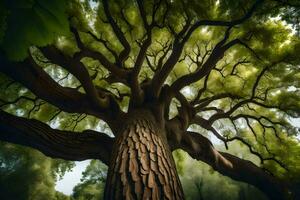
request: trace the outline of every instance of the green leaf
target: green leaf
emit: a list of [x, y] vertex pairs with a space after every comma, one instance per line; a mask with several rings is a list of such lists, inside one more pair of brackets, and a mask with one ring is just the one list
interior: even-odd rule
[[[14, 0], [12, 1], [5, 1], [2, 9], [9, 13], [7, 16], [0, 16], [0, 22], [4, 22], [0, 26], [0, 48], [5, 52], [7, 57], [11, 60], [19, 61], [25, 59], [28, 54], [28, 48], [33, 45], [38, 46], [44, 46], [53, 43], [58, 36], [68, 34], [69, 28], [67, 15], [65, 12], [67, 5], [66, 1], [51, 0]], [[5, 26], [6, 30], [4, 32]]]

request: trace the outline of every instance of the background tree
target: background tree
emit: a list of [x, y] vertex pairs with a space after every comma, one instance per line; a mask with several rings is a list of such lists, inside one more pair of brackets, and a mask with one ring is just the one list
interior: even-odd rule
[[[183, 199], [183, 193], [171, 152], [176, 149], [183, 149], [193, 158], [206, 163], [225, 176], [256, 186], [272, 199], [295, 198], [294, 182], [299, 176], [299, 142], [296, 138], [298, 131], [289, 120], [299, 115], [299, 57], [299, 39], [281, 18], [276, 19], [269, 17], [284, 15], [289, 7], [297, 8], [296, 2], [260, 0], [247, 2], [226, 0], [222, 1], [136, 1], [124, 0], [91, 2], [85, 1], [50, 1], [44, 0], [16, 1], [1, 1], [1, 67], [1, 83], [0, 140], [32, 147], [52, 157], [70, 160], [99, 159], [109, 166], [105, 191], [105, 199], [138, 199], [142, 198], [161, 199]], [[240, 142], [261, 160], [259, 166], [242, 158], [215, 149], [209, 139], [203, 135], [213, 135], [223, 142], [227, 149], [234, 140]], [[107, 135], [100, 127], [108, 127], [111, 131]]]
[[55, 183], [59, 176], [63, 176], [65, 172], [72, 168], [73, 164], [74, 163], [61, 160], [57, 160], [46, 158], [39, 152], [31, 149], [18, 146], [11, 144], [1, 142], [0, 151], [0, 198], [4, 200], [12, 199], [21, 200], [33, 199], [66, 200], [70, 198], [54, 190]]
[[107, 167], [101, 162], [96, 160], [92, 160], [91, 162], [83, 173], [83, 176], [80, 183], [74, 187], [72, 196], [77, 200], [83, 200], [87, 199], [92, 200], [103, 199], [104, 188], [105, 182], [107, 175]]

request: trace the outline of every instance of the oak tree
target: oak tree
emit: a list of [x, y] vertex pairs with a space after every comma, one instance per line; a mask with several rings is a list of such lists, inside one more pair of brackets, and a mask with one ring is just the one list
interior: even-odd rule
[[[295, 1], [267, 0], [245, 1], [223, 0], [216, 1], [178, 0], [113, 0], [91, 1], [5, 0], [0, 3], [1, 16], [0, 33], [1, 54], [0, 59], [1, 85], [0, 140], [34, 148], [51, 157], [72, 160], [98, 159], [108, 165], [108, 171], [104, 199], [185, 199], [172, 154], [173, 150], [182, 149], [195, 159], [208, 164], [216, 171], [233, 179], [251, 184], [262, 191], [271, 199], [285, 199], [296, 198], [297, 192], [292, 182], [299, 174], [299, 141], [296, 137], [299, 132], [291, 120], [299, 116], [299, 61], [300, 43], [296, 28], [298, 24], [299, 3]], [[259, 166], [237, 156], [217, 150], [206, 136], [213, 136], [223, 142], [226, 148], [230, 148], [230, 143], [236, 140], [262, 161]], [[112, 134], [102, 131], [103, 127], [107, 127]]]

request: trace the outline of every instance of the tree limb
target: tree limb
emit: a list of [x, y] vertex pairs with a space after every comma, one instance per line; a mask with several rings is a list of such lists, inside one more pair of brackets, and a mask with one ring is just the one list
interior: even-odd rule
[[130, 80], [131, 80], [131, 87], [133, 96], [132, 97], [133, 101], [137, 103], [141, 103], [143, 94], [142, 95], [142, 90], [139, 83], [138, 82], [138, 78], [141, 68], [146, 57], [146, 53], [148, 49], [152, 42], [152, 35], [153, 23], [149, 25], [147, 21], [147, 18], [143, 3], [142, 1], [138, 0], [137, 2], [139, 10], [144, 26], [146, 33], [145, 32], [146, 37], [140, 46], [140, 50], [138, 53], [134, 66]]
[[79, 161], [89, 159], [99, 159], [106, 164], [109, 164], [110, 154], [112, 149], [113, 139], [106, 135], [106, 134], [90, 130], [85, 131], [81, 133], [68, 131], [63, 131], [50, 128], [49, 126], [35, 119], [26, 119], [12, 115], [0, 110], [0, 139], [4, 141], [10, 142], [34, 148], [53, 158], [62, 158], [60, 159]]
[[198, 80], [205, 76], [215, 65], [219, 59], [220, 60], [224, 55], [224, 52], [232, 46], [238, 43], [245, 45], [241, 41], [237, 39], [232, 41], [225, 45], [225, 43], [229, 36], [229, 31], [232, 27], [242, 23], [250, 18], [253, 14], [257, 8], [264, 0], [257, 0], [252, 6], [246, 14], [242, 17], [236, 20], [228, 21], [220, 21], [204, 20], [196, 22], [189, 28], [189, 26], [184, 27], [179, 35], [186, 35], [181, 39], [176, 37], [174, 43], [172, 52], [165, 64], [159, 72], [154, 74], [153, 81], [153, 86], [154, 96], [158, 96], [161, 90], [162, 85], [177, 62], [182, 52], [183, 48], [185, 44], [191, 36], [194, 31], [199, 27], [204, 25], [209, 26], [223, 26], [228, 27], [223, 40], [217, 44], [214, 50], [201, 69], [191, 75], [187, 75], [180, 78], [174, 83], [172, 87], [176, 90], [179, 90], [185, 86]]
[[[77, 60], [79, 60], [84, 57], [89, 57], [99, 61], [103, 66], [115, 76], [119, 78], [120, 79], [125, 79], [124, 83], [126, 82], [128, 71], [122, 68], [122, 66], [118, 66], [115, 64], [111, 62], [101, 53], [97, 51], [93, 51], [86, 47], [85, 46], [82, 42], [78, 31], [76, 28], [72, 27], [71, 26], [71, 31], [74, 35], [77, 45], [80, 50], [80, 51], [74, 54], [73, 57]], [[119, 62], [120, 64], [120, 61], [116, 60], [117, 64]]]
[[72, 113], [76, 112], [79, 113], [86, 113], [100, 118], [106, 120], [109, 118], [108, 114], [101, 111], [97, 110], [91, 105], [87, 96], [79, 92], [75, 89], [66, 87], [63, 87], [56, 82], [41, 68], [35, 65], [32, 65], [28, 58], [21, 63], [14, 63], [7, 61], [7, 59], [0, 57], [1, 64], [0, 71], [26, 87], [38, 97], [46, 101], [64, 111]]
[[223, 26], [232, 27], [241, 24], [250, 18], [251, 18], [254, 13], [258, 7], [258, 6], [264, 2], [264, 0], [256, 0], [255, 2], [247, 12], [244, 16], [238, 19], [230, 21], [222, 21], [214, 20], [216, 21], [210, 20], [203, 20], [195, 22], [189, 30], [185, 36], [184, 40], [186, 41], [198, 27], [205, 25], [208, 26]]
[[220, 152], [215, 149], [210, 141], [199, 133], [180, 131], [179, 127], [176, 127], [175, 123], [177, 122], [173, 121], [171, 126], [169, 123], [168, 134], [169, 143], [172, 150], [178, 149], [182, 149], [188, 153], [192, 158], [205, 162], [218, 172], [235, 180], [245, 182], [255, 186], [266, 194], [270, 199], [279, 200], [285, 199], [287, 190], [287, 186], [268, 173], [251, 162], [237, 157], [228, 153]]
[[124, 48], [119, 55], [119, 60], [123, 65], [123, 63], [128, 57], [130, 53], [131, 49], [131, 47], [126, 38], [124, 34], [113, 18], [111, 13], [109, 9], [108, 0], [104, 0], [103, 3], [104, 11], [107, 18], [116, 36]]
[[[41, 49], [43, 53], [50, 61], [51, 62], [58, 65], [62, 67], [75, 76], [79, 81], [80, 82], [92, 103], [97, 107], [101, 109], [106, 109], [109, 105], [109, 99], [103, 94], [99, 94], [96, 89], [88, 72], [86, 68], [80, 60], [76, 59], [68, 58], [69, 57], [63, 55], [58, 49], [53, 46], [48, 46]], [[32, 64], [37, 65], [33, 60], [32, 59]]]
[[206, 61], [199, 70], [197, 70], [193, 73], [185, 75], [181, 77], [174, 82], [171, 87], [174, 90], [179, 90], [186, 86], [199, 80], [206, 76], [216, 65], [220, 59], [221, 60], [224, 56], [225, 52], [232, 47], [238, 44], [241, 44], [241, 41], [239, 39], [235, 39], [231, 41], [226, 44], [224, 44], [227, 40], [229, 36], [229, 29], [228, 28], [223, 39], [219, 42], [217, 44], [214, 49], [213, 49], [211, 54]]
[[153, 94], [156, 98], [160, 94], [162, 86], [169, 74], [172, 70], [175, 65], [179, 59], [181, 55], [184, 45], [184, 44], [177, 42], [179, 41], [175, 39], [175, 41], [173, 45], [172, 51], [170, 55], [163, 66], [162, 67], [162, 68], [156, 71], [152, 80]]

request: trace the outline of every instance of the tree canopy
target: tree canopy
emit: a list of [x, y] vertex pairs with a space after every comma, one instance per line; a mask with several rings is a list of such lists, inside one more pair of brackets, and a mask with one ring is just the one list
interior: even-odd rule
[[[299, 123], [296, 118], [300, 118], [300, 81], [299, 60], [300, 46], [299, 29], [300, 5], [297, 0], [260, 0], [252, 1], [220, 0], [216, 1], [178, 0], [108, 0], [99, 1], [77, 0], [64, 1], [33, 0], [1, 0], [0, 5], [0, 140], [34, 148], [51, 157], [72, 161], [76, 160], [97, 159], [109, 166], [114, 144], [119, 135], [122, 119], [129, 118], [131, 111], [143, 109], [151, 110], [158, 124], [162, 127], [170, 150], [181, 149], [194, 159], [206, 163], [214, 170], [233, 179], [253, 185], [264, 192], [269, 198], [296, 198], [299, 193], [300, 166]], [[260, 161], [254, 163], [236, 153], [224, 152], [237, 144], [244, 147]], [[18, 148], [5, 143], [1, 148], [0, 154], [11, 148], [17, 153], [8, 159], [6, 163], [22, 162], [22, 155], [18, 156]], [[49, 160], [43, 170], [62, 169], [55, 161]], [[224, 145], [225, 149], [217, 149], [212, 144], [216, 139]], [[95, 181], [88, 179], [84, 183], [93, 189]], [[53, 180], [48, 184], [52, 184], [56, 176], [47, 174]], [[63, 170], [72, 164], [65, 162]], [[81, 190], [79, 185], [76, 190]]]

